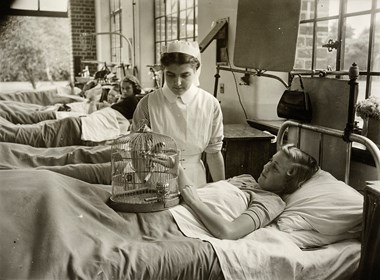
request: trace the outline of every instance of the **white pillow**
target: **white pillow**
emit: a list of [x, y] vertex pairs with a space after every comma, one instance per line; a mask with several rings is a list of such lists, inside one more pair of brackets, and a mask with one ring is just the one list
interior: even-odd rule
[[300, 230], [312, 230], [325, 235], [337, 235], [345, 233], [351, 230], [357, 230], [362, 221], [363, 205], [363, 196], [358, 192], [343, 182], [339, 181], [326, 171], [319, 170], [312, 178], [303, 185], [300, 189], [283, 198], [287, 205], [284, 211], [277, 220], [277, 224], [282, 231], [289, 232]]
[[299, 231], [294, 231], [287, 233], [288, 237], [300, 248], [315, 248], [330, 244], [344, 240], [349, 239], [356, 239], [360, 237], [360, 232], [349, 232], [341, 234], [335, 235], [327, 235], [311, 230], [297, 230]]

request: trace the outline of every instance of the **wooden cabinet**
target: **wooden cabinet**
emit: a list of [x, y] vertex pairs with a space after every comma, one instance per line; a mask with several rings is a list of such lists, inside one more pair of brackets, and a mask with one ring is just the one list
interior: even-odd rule
[[276, 151], [276, 144], [270, 142], [274, 137], [274, 136], [252, 127], [248, 125], [240, 124], [226, 124], [224, 127], [224, 138], [222, 152], [225, 163], [225, 174], [227, 178], [242, 174], [250, 174], [257, 180], [264, 166]]

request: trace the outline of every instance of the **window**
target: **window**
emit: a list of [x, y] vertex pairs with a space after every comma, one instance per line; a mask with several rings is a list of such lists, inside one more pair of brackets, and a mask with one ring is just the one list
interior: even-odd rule
[[195, 41], [198, 35], [197, 20], [197, 14], [198, 0], [155, 0], [154, 18], [155, 24], [155, 59], [157, 64], [160, 58], [161, 47], [165, 45], [170, 41], [179, 40]]
[[68, 1], [54, 1], [53, 5], [51, 1], [37, 0], [16, 0], [11, 3], [10, 7], [1, 5], [1, 9], [0, 32], [0, 63], [1, 67], [0, 76], [0, 89], [5, 92], [10, 91], [38, 89], [55, 87], [53, 85], [67, 85], [68, 81], [71, 81], [72, 66], [72, 52], [71, 22], [68, 16], [67, 5]]
[[[121, 1], [119, 0], [110, 0], [110, 30], [111, 34], [113, 32], [122, 34], [121, 25]], [[110, 35], [111, 37], [111, 61], [117, 63], [123, 62], [122, 61], [122, 37], [117, 35]]]
[[380, 96], [380, 0], [302, 0], [301, 5], [301, 16], [298, 36], [295, 69], [310, 70], [323, 70], [327, 69], [335, 71], [346, 70], [355, 62], [359, 67], [361, 74], [358, 79], [359, 87], [359, 94], [358, 99], [360, 100], [372, 95]]

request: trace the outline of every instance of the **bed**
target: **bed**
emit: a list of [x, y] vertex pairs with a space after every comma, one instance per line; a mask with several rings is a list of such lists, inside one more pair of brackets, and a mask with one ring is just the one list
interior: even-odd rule
[[[88, 114], [86, 113], [89, 106], [92, 106], [88, 100], [73, 94], [68, 94], [62, 89], [57, 88], [48, 90], [22, 91], [0, 94], [0, 127], [2, 131], [0, 134], [0, 141], [27, 144], [36, 147], [58, 147], [76, 145], [100, 145], [123, 134], [129, 133], [130, 122], [119, 110], [108, 106]], [[67, 107], [71, 110], [66, 111]]]
[[[364, 197], [345, 182], [335, 179], [333, 172], [321, 170], [299, 190], [285, 199], [287, 204], [285, 211], [270, 225], [256, 231], [237, 241], [219, 240], [212, 237], [186, 207], [179, 205], [164, 211], [148, 213], [129, 213], [117, 212], [110, 208], [108, 202], [111, 192], [111, 185], [98, 182], [86, 182], [77, 178], [42, 168], [36, 168], [40, 163], [28, 158], [20, 159], [20, 154], [16, 154], [13, 149], [7, 158], [2, 157], [0, 164], [1, 250], [0, 272], [3, 279], [319, 279], [379, 279], [380, 272], [376, 265], [378, 261], [380, 227], [378, 203], [380, 195], [374, 183]], [[329, 128], [287, 121], [282, 126], [277, 137], [279, 147], [286, 139], [303, 148], [305, 130], [335, 138], [347, 145], [357, 141], [365, 145], [374, 157], [380, 180], [380, 152], [377, 146], [364, 137]], [[226, 197], [211, 192], [203, 199], [223, 215], [237, 215], [240, 210], [231, 214], [223, 207]], [[237, 186], [249, 184], [253, 179], [251, 175], [232, 177], [227, 183]], [[76, 159], [75, 163], [92, 163], [87, 155]], [[55, 162], [58, 169], [67, 162], [64, 158], [62, 164], [53, 158], [51, 164]], [[311, 142], [319, 148], [325, 146], [320, 143]]]

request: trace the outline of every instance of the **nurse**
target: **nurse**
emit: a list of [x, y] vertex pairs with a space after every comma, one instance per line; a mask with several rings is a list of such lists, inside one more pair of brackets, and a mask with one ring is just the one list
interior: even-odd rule
[[206, 160], [213, 181], [225, 180], [224, 162], [221, 152], [223, 137], [223, 119], [219, 101], [211, 94], [198, 87], [199, 83], [200, 57], [199, 45], [195, 42], [175, 41], [168, 44], [164, 49], [161, 56], [161, 63], [165, 81], [163, 87], [149, 94], [140, 101], [133, 116], [132, 131], [137, 131], [143, 123], [147, 124], [154, 132], [170, 136], [175, 140], [181, 153], [181, 163], [187, 176], [194, 182], [194, 186], [199, 187], [206, 185], [206, 175], [205, 168], [201, 159], [202, 153], [206, 152]]

